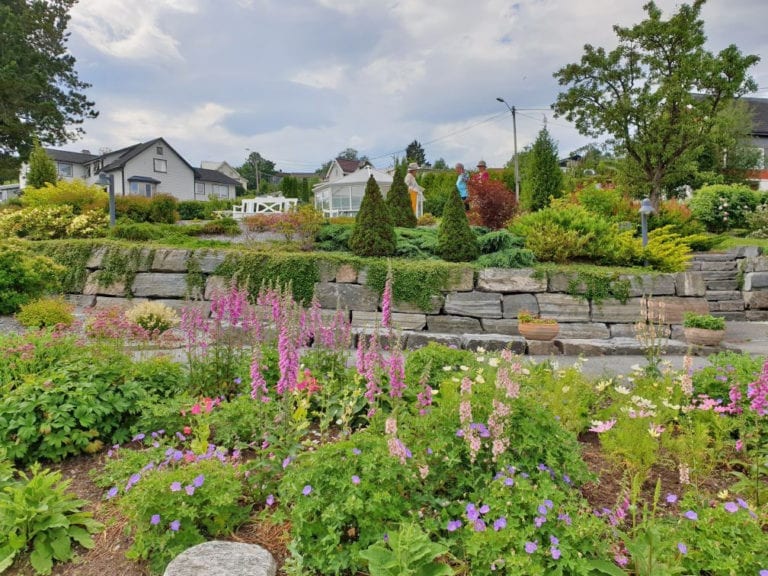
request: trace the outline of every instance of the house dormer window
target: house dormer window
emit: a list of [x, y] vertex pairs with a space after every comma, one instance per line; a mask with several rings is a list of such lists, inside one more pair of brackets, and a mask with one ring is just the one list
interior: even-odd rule
[[167, 173], [167, 162], [165, 159], [161, 159], [155, 158], [154, 161], [154, 171], [156, 172], [163, 173]]
[[156, 154], [159, 155], [163, 155], [163, 147], [161, 146], [157, 146], [156, 149]]
[[61, 178], [73, 178], [73, 166], [71, 163], [57, 162], [57, 168], [58, 176]]

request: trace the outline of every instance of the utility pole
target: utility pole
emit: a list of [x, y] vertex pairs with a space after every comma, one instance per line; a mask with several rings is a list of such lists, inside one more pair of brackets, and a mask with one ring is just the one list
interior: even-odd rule
[[246, 150], [249, 154], [248, 159], [253, 168], [255, 176], [256, 186], [255, 194], [258, 195], [260, 186], [260, 176], [259, 169], [260, 159], [260, 155], [257, 151], [252, 153], [250, 148], [246, 148]]
[[513, 135], [514, 157], [515, 183], [515, 197], [516, 203], [519, 207], [520, 187], [520, 181], [519, 166], [517, 148], [516, 121], [516, 111], [515, 106], [510, 106], [502, 97], [497, 97], [496, 100], [506, 105], [512, 115], [513, 123]]

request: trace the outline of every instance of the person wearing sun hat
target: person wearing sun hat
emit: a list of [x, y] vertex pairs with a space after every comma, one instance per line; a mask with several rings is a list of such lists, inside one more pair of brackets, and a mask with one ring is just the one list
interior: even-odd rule
[[419, 185], [416, 180], [415, 174], [419, 167], [416, 162], [411, 162], [407, 167], [407, 173], [405, 177], [405, 182], [408, 188], [410, 196], [413, 212], [418, 215], [418, 200], [421, 196], [423, 194], [424, 188]]
[[487, 182], [490, 176], [487, 170], [487, 166], [485, 160], [480, 160], [477, 165], [478, 172], [474, 177], [480, 182]]

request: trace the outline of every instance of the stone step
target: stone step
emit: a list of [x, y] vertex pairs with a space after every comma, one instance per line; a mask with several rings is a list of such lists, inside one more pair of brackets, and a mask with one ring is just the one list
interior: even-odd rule
[[735, 279], [733, 280], [712, 280], [706, 282], [707, 290], [710, 291], [730, 291], [737, 290], [739, 286], [739, 281]]
[[705, 298], [709, 301], [720, 301], [741, 300], [743, 299], [742, 292], [738, 290], [725, 291], [709, 290], [705, 293]]

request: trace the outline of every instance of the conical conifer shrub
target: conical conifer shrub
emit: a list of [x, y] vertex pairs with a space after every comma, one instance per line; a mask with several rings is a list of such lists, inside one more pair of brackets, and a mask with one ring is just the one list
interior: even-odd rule
[[442, 259], [453, 262], [462, 262], [475, 260], [479, 255], [479, 248], [476, 237], [469, 225], [464, 205], [455, 186], [443, 209], [442, 219], [438, 231], [438, 252]]
[[359, 256], [390, 256], [395, 254], [397, 242], [392, 219], [388, 209], [382, 197], [379, 186], [371, 174], [367, 182], [363, 199], [355, 221], [355, 225], [348, 244], [353, 253]]
[[393, 177], [393, 183], [387, 195], [386, 203], [393, 220], [394, 226], [413, 228], [417, 225], [417, 220], [411, 202], [410, 193], [405, 183], [404, 174], [405, 165], [403, 164], [397, 168]]

